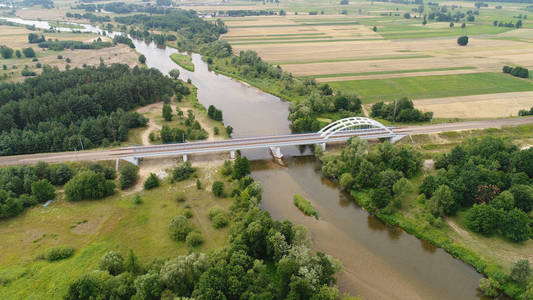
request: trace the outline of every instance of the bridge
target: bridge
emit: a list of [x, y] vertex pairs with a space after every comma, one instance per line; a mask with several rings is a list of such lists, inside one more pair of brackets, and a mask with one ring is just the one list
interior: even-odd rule
[[324, 151], [327, 143], [336, 142], [342, 142], [354, 137], [358, 137], [364, 139], [388, 139], [394, 142], [400, 139], [405, 135], [395, 133], [388, 127], [375, 120], [363, 117], [350, 117], [331, 123], [316, 133], [292, 134], [285, 135], [241, 138], [227, 140], [195, 142], [134, 147], [124, 148], [132, 152], [118, 158], [137, 164], [141, 158], [151, 157], [174, 156], [182, 156], [184, 161], [188, 161], [188, 155], [218, 152], [230, 152], [231, 158], [235, 158], [235, 154], [237, 150], [241, 150], [265, 148], [270, 149], [274, 158], [282, 158], [281, 147], [287, 146], [310, 145], [321, 145]]

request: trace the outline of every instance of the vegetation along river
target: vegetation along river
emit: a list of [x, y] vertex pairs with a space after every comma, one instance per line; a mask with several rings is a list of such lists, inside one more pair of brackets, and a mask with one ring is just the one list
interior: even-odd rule
[[[342, 261], [345, 270], [338, 278], [341, 291], [360, 295], [367, 299], [484, 299], [477, 289], [477, 283], [482, 276], [471, 267], [454, 258], [445, 252], [398, 229], [386, 225], [355, 204], [350, 196], [341, 191], [336, 184], [321, 175], [319, 163], [299, 147], [283, 149], [285, 166], [273, 162], [266, 150], [244, 152], [253, 162], [252, 175], [264, 185], [265, 190], [261, 207], [270, 212], [274, 218], [282, 220], [287, 219], [308, 228], [315, 249], [329, 254]], [[192, 54], [195, 71], [190, 72], [174, 64], [168, 56], [179, 51], [169, 47], [163, 48], [137, 40], [133, 40], [137, 51], [146, 56], [147, 65], [165, 73], [177, 67], [181, 72], [180, 79], [190, 79], [198, 89], [198, 99], [205, 106], [214, 105], [223, 111], [225, 124], [234, 127], [234, 136], [271, 135], [289, 133], [288, 108], [289, 104], [274, 96], [227, 77], [211, 72], [198, 54]], [[319, 213], [319, 220], [304, 216], [292, 203], [293, 194], [301, 194], [310, 200]], [[86, 30], [99, 31], [96, 27], [86, 26]], [[26, 20], [26, 24], [37, 24]]]

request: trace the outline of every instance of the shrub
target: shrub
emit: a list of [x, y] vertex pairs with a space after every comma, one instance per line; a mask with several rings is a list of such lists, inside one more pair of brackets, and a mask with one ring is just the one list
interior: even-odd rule
[[208, 216], [209, 220], [213, 220], [214, 217], [219, 214], [221, 214], [225, 211], [219, 206], [218, 205], [211, 207], [208, 211]]
[[139, 197], [141, 196], [137, 194], [137, 196], [136, 194], [133, 200], [133, 202], [135, 205], [139, 205], [143, 203], [141, 202], [143, 202], [141, 197]]
[[149, 176], [144, 183], [144, 189], [147, 190], [155, 188], [159, 186], [160, 184], [159, 178], [158, 178], [156, 174], [152, 173], [151, 172]]
[[188, 234], [192, 231], [192, 227], [189, 225], [188, 221], [185, 216], [181, 215], [180, 215], [173, 218], [169, 226], [169, 230], [171, 238], [176, 241], [185, 241], [186, 238]]
[[215, 181], [212, 186], [212, 191], [215, 196], [219, 197], [223, 197], [224, 195], [224, 183], [220, 181]]
[[305, 215], [309, 216], [313, 216], [317, 219], [318, 219], [318, 215], [316, 211], [312, 206], [310, 202], [302, 196], [297, 194], [293, 196], [293, 199], [294, 205], [300, 209]]
[[499, 218], [499, 213], [497, 209], [492, 206], [484, 204], [479, 205], [475, 205], [467, 211], [465, 219], [465, 223], [468, 228], [473, 231], [481, 234], [488, 235], [492, 233], [497, 229]]
[[63, 185], [69, 181], [74, 175], [74, 170], [73, 172], [72, 168], [65, 164], [61, 164], [58, 166], [56, 166], [51, 169], [50, 176], [50, 180], [52, 184], [57, 185]]
[[523, 284], [524, 284], [531, 273], [530, 264], [528, 260], [526, 259], [519, 259], [512, 268], [511, 271], [510, 276], [512, 280], [518, 283]]
[[185, 194], [181, 193], [178, 193], [176, 196], [176, 201], [179, 202], [184, 202], [186, 201], [186, 197]]
[[188, 219], [192, 218], [193, 214], [191, 209], [184, 209], [183, 214], [187, 219]]
[[67, 199], [71, 201], [78, 201], [86, 199], [100, 199], [113, 194], [116, 185], [111, 181], [106, 179], [102, 174], [98, 174], [91, 171], [85, 171], [79, 173], [70, 180], [65, 186], [65, 194]]
[[507, 66], [504, 66], [502, 71], [504, 72], [502, 73], [508, 73], [506, 74], [512, 73], [510, 72], [514, 69], [512, 67], [505, 65]]
[[56, 261], [64, 259], [71, 257], [74, 253], [74, 248], [69, 246], [58, 246], [60, 247], [56, 247], [48, 249], [38, 257], [40, 258], [49, 261]]
[[179, 181], [183, 181], [187, 179], [195, 172], [195, 168], [192, 167], [190, 162], [186, 162], [184, 163], [179, 165], [173, 169], [173, 171], [172, 175], [174, 180]]
[[468, 43], [468, 36], [462, 36], [458, 38], [457, 43], [461, 46], [466, 46]]
[[339, 183], [344, 189], [349, 190], [352, 186], [354, 182], [354, 180], [351, 174], [347, 172], [348, 173], [343, 173], [340, 177]]
[[120, 188], [123, 189], [129, 188], [137, 182], [139, 176], [138, 175], [139, 168], [136, 166], [131, 164], [127, 164], [121, 169], [120, 174], [121, 172], [120, 181]]
[[233, 167], [233, 178], [238, 179], [239, 179], [251, 173], [251, 168], [248, 159], [245, 157], [238, 156], [235, 160]]
[[228, 225], [229, 223], [229, 221], [225, 214], [221, 213], [217, 213], [212, 219], [212, 223], [214, 228], [219, 229], [224, 227]]
[[199, 191], [200, 190], [202, 189], [202, 185], [200, 179], [197, 179], [196, 182], [196, 187]]
[[38, 202], [45, 202], [49, 200], [53, 200], [55, 197], [55, 190], [53, 186], [49, 181], [45, 179], [41, 179], [41, 180], [33, 182], [31, 186], [32, 195], [36, 198]]
[[386, 207], [392, 199], [392, 197], [388, 188], [384, 187], [380, 188], [374, 189], [370, 192], [370, 198], [373, 205], [374, 206], [379, 209]]
[[99, 269], [103, 271], [108, 271], [109, 273], [110, 274], [114, 276], [119, 274], [124, 271], [124, 260], [123, 256], [119, 253], [115, 251], [109, 251], [100, 259], [99, 264]]
[[479, 288], [484, 295], [491, 297], [495, 297], [499, 295], [499, 285], [497, 281], [491, 278], [481, 278], [479, 281]]
[[203, 238], [200, 232], [197, 231], [193, 231], [188, 234], [186, 238], [186, 242], [189, 247], [196, 247], [202, 244], [203, 242]]

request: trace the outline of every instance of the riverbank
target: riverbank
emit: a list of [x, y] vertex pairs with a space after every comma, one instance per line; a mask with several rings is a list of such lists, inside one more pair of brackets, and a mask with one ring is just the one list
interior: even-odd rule
[[175, 53], [173, 54], [171, 54], [170, 57], [174, 62], [183, 68], [189, 71], [194, 72], [195, 67], [190, 56], [185, 54], [181, 54]]

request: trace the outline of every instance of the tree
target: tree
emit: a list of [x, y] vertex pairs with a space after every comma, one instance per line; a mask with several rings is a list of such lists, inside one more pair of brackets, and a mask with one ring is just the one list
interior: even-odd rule
[[17, 58], [21, 58], [22, 56], [21, 51], [17, 49], [16, 51], [15, 49], [15, 54]]
[[466, 26], [466, 24], [464, 23], [462, 23], [461, 27], [463, 30]]
[[404, 198], [405, 196], [413, 191], [413, 187], [410, 181], [406, 178], [402, 178], [399, 180], [394, 184], [392, 189], [394, 196], [400, 199]]
[[69, 286], [67, 293], [64, 298], [68, 300], [82, 300], [97, 299], [102, 298], [100, 292], [102, 288], [102, 284], [100, 280], [93, 275], [89, 274], [83, 275], [72, 283]]
[[510, 192], [513, 195], [515, 206], [525, 212], [528, 213], [533, 209], [533, 189], [530, 187], [526, 185], [522, 185], [518, 184], [520, 185], [515, 185], [511, 187]]
[[45, 202], [49, 200], [53, 200], [55, 197], [55, 190], [52, 184], [46, 179], [42, 179], [40, 180], [32, 183], [31, 186], [32, 195], [35, 196], [38, 202]]
[[111, 275], [115, 276], [123, 272], [124, 270], [124, 259], [122, 255], [118, 252], [114, 251], [109, 251], [100, 259], [99, 264], [99, 269], [103, 271], [108, 271]]
[[171, 121], [172, 119], [172, 109], [170, 105], [166, 104], [164, 104], [162, 108], [162, 115], [166, 122], [167, 121]]
[[497, 196], [491, 201], [490, 200], [490, 205], [496, 208], [496, 209], [500, 209], [506, 211], [508, 211], [512, 209], [515, 205], [514, 197], [512, 193], [508, 191], [504, 191]]
[[224, 195], [224, 183], [220, 181], [215, 181], [212, 186], [212, 191], [215, 196], [219, 197], [223, 197]]
[[516, 172], [523, 172], [527, 174], [530, 178], [533, 178], [533, 148], [529, 148], [529, 149], [516, 152], [513, 156], [512, 162], [514, 167], [516, 170]]
[[461, 46], [466, 46], [468, 44], [468, 40], [469, 42], [468, 36], [462, 36], [458, 38], [457, 43]]
[[136, 290], [135, 299], [139, 299], [152, 300], [159, 299], [162, 291], [159, 274], [151, 272], [140, 276], [135, 279], [134, 284]]
[[79, 173], [70, 180], [65, 186], [65, 193], [67, 200], [71, 201], [90, 200], [99, 199], [113, 194], [116, 185], [111, 180], [106, 180], [103, 174], [99, 173], [95, 173], [92, 171], [85, 171]]
[[35, 51], [34, 52], [33, 48], [29, 47], [28, 48], [24, 48], [22, 51], [25, 57], [30, 58], [31, 58], [36, 56]]
[[192, 167], [191, 163], [188, 161], [181, 164], [174, 168], [172, 172], [172, 176], [173, 180], [179, 181], [183, 181], [189, 178], [196, 170], [196, 169]]
[[251, 168], [248, 159], [239, 155], [235, 160], [233, 170], [233, 178], [238, 179], [239, 179], [251, 173]]
[[372, 190], [370, 193], [370, 198], [372, 203], [375, 207], [380, 209], [386, 207], [392, 199], [392, 197], [389, 189], [385, 187], [380, 187], [382, 188], [377, 188]]
[[512, 268], [511, 271], [510, 276], [512, 280], [518, 283], [523, 284], [524, 284], [530, 275], [531, 273], [530, 263], [529, 260], [525, 259], [519, 259]]
[[452, 28], [454, 27], [454, 23], [452, 22], [450, 22], [449, 27]]
[[145, 64], [146, 62], [146, 57], [142, 54], [138, 57], [138, 61], [142, 64]]
[[170, 77], [174, 79], [175, 80], [177, 80], [179, 78], [180, 72], [178, 69], [173, 69], [169, 71], [169, 73]]
[[149, 176], [144, 183], [144, 189], [147, 190], [152, 189], [159, 186], [161, 184], [157, 175], [151, 172]]
[[503, 214], [500, 227], [500, 228], [504, 236], [511, 240], [516, 242], [520, 242], [524, 241], [528, 239], [531, 231], [529, 224], [529, 218], [527, 214], [519, 209], [515, 208]]
[[202, 244], [203, 242], [203, 238], [200, 232], [196, 231], [192, 231], [187, 235], [186, 240], [187, 245], [192, 248], [196, 247]]
[[67, 182], [74, 176], [74, 172], [71, 167], [70, 167], [66, 164], [60, 164], [52, 169], [50, 173], [50, 180], [52, 184], [57, 185], [63, 185]]
[[138, 175], [139, 167], [136, 166], [132, 164], [126, 164], [120, 171], [120, 175], [121, 173], [119, 184], [120, 182], [120, 187], [121, 189], [125, 189], [130, 187], [134, 185], [137, 181], [139, 177]]
[[132, 274], [137, 275], [143, 272], [142, 267], [143, 266], [141, 266], [137, 257], [134, 253], [130, 248], [128, 255], [128, 256], [124, 264], [124, 270]]
[[176, 241], [185, 241], [185, 240], [187, 236], [192, 230], [192, 228], [188, 222], [187, 218], [186, 217], [182, 215], [178, 215], [172, 219], [170, 224], [169, 226], [169, 230], [171, 238]]
[[481, 234], [488, 235], [492, 233], [497, 229], [499, 222], [499, 212], [494, 207], [489, 205], [483, 204], [477, 205], [477, 204], [470, 208], [467, 212], [465, 219], [465, 223], [468, 228], [473, 231]]
[[340, 177], [339, 182], [342, 187], [346, 190], [349, 190], [352, 186], [354, 184], [354, 180], [351, 174], [349, 173], [343, 173]]

